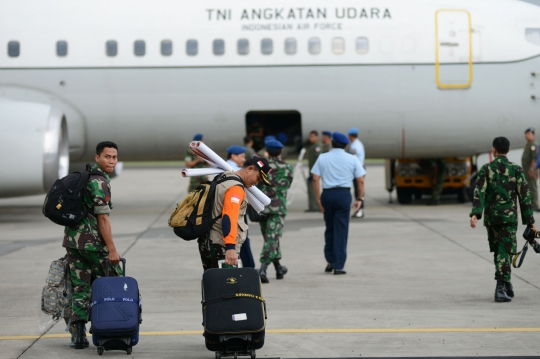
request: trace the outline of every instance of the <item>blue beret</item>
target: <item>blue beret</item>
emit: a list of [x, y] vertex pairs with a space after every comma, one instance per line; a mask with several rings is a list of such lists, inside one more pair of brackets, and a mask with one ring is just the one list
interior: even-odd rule
[[328, 131], [324, 131], [323, 130], [322, 135], [325, 135], [329, 137], [332, 137], [332, 132]]
[[358, 135], [359, 131], [358, 129], [353, 127], [354, 128], [350, 128], [348, 132], [348, 135]]
[[201, 141], [203, 138], [203, 134], [199, 133], [197, 134], [193, 137], [193, 141]]
[[274, 136], [269, 135], [264, 138], [264, 142], [268, 141], [269, 140], [276, 140], [276, 137]]
[[287, 143], [288, 137], [285, 133], [282, 132], [278, 134], [277, 139], [277, 140], [283, 144]]
[[283, 148], [283, 144], [280, 142], [274, 139], [275, 140], [269, 140], [265, 141], [265, 146], [268, 151], [272, 151], [281, 149]]
[[241, 154], [246, 152], [246, 150], [244, 147], [237, 145], [233, 145], [226, 149], [227, 152], [231, 154], [235, 154], [236, 155]]
[[343, 134], [338, 132], [334, 132], [332, 136], [332, 140], [339, 143], [346, 145], [348, 145], [350, 142], [347, 136]]

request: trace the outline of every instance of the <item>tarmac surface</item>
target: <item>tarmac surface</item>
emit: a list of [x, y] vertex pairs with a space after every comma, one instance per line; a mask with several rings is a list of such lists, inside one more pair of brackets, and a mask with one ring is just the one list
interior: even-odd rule
[[[324, 224], [321, 213], [303, 213], [306, 206], [305, 184], [300, 181], [286, 223], [282, 242], [283, 264], [290, 269], [284, 280], [275, 280], [274, 271], [270, 269], [270, 283], [263, 286], [268, 309], [266, 345], [256, 353], [258, 358], [302, 358], [540, 356], [540, 258], [531, 250], [522, 268], [513, 270], [513, 280], [516, 296], [511, 303], [494, 303], [494, 270], [484, 228], [470, 229], [468, 218], [471, 204], [458, 204], [454, 198], [447, 197], [439, 207], [426, 207], [427, 198], [405, 206], [388, 202], [388, 194], [384, 188], [384, 167], [373, 165], [368, 167], [365, 218], [351, 220], [348, 245], [347, 276], [324, 274], [323, 238]], [[137, 278], [143, 298], [143, 320], [140, 342], [129, 356], [135, 358], [213, 358], [215, 354], [205, 349], [201, 326], [200, 285], [202, 269], [196, 244], [176, 237], [166, 223], [174, 206], [186, 195], [187, 180], [181, 178], [179, 169], [126, 168], [112, 183], [113, 205], [111, 220], [116, 247], [127, 260], [127, 275]], [[51, 261], [65, 255], [61, 246], [62, 228], [48, 221], [41, 213], [42, 195], [24, 198], [0, 200], [0, 358], [73, 358], [97, 356], [96, 347], [77, 350], [68, 347], [69, 337], [62, 322], [42, 331], [38, 324], [45, 317], [39, 315], [40, 296]], [[262, 249], [262, 237], [257, 224], [251, 224], [249, 234], [255, 259]], [[103, 357], [127, 357], [124, 351], [108, 351]], [[519, 235], [518, 247], [525, 242]]]

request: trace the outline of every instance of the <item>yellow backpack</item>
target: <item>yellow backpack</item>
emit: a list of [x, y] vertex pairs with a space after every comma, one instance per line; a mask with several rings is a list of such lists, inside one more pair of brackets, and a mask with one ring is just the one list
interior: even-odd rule
[[169, 226], [173, 227], [175, 235], [187, 241], [196, 239], [203, 235], [208, 234], [213, 224], [220, 217], [212, 218], [212, 213], [214, 205], [216, 190], [217, 185], [228, 180], [235, 180], [243, 184], [236, 176], [232, 176], [228, 177], [224, 175], [218, 175], [213, 180], [202, 184], [192, 191], [188, 193], [187, 197], [179, 204], [171, 215], [169, 221]]

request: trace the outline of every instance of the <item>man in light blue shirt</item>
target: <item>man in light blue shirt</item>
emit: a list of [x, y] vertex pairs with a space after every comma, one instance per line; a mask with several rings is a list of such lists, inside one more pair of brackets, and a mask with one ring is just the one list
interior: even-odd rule
[[[349, 153], [350, 153], [356, 156], [361, 164], [365, 169], [364, 165], [365, 157], [365, 152], [364, 147], [362, 143], [358, 138], [358, 134], [359, 132], [357, 128], [351, 128], [348, 133], [348, 135], [350, 142], [349, 149]], [[353, 217], [358, 218], [362, 218], [364, 215], [364, 206], [365, 202], [363, 201], [360, 209], [353, 214]], [[355, 197], [358, 197], [356, 179], [353, 180], [353, 185], [355, 193]]]
[[237, 171], [241, 169], [246, 160], [246, 148], [237, 145], [233, 145], [226, 149], [227, 151], [227, 163], [232, 167], [234, 171]]
[[[353, 205], [355, 212], [359, 210], [363, 201], [364, 183], [365, 170], [356, 157], [349, 154], [344, 150], [349, 141], [346, 135], [334, 131], [332, 138], [332, 150], [319, 156], [311, 171], [313, 178], [315, 194], [319, 208], [323, 212], [326, 226], [325, 233], [325, 246], [324, 251], [327, 264], [325, 272], [334, 272], [335, 275], [346, 274], [344, 268], [347, 254], [346, 252], [351, 203], [352, 201], [350, 188], [353, 179], [357, 180], [357, 189], [358, 194]], [[321, 178], [323, 183], [323, 194], [319, 196]]]

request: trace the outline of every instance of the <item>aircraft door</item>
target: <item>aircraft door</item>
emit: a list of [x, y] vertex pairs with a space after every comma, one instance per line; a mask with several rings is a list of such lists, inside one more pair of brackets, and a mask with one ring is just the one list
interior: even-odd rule
[[438, 87], [442, 89], [463, 89], [468, 88], [472, 85], [473, 74], [472, 70], [473, 44], [470, 12], [463, 10], [438, 10], [435, 15], [436, 37], [436, 82]]

